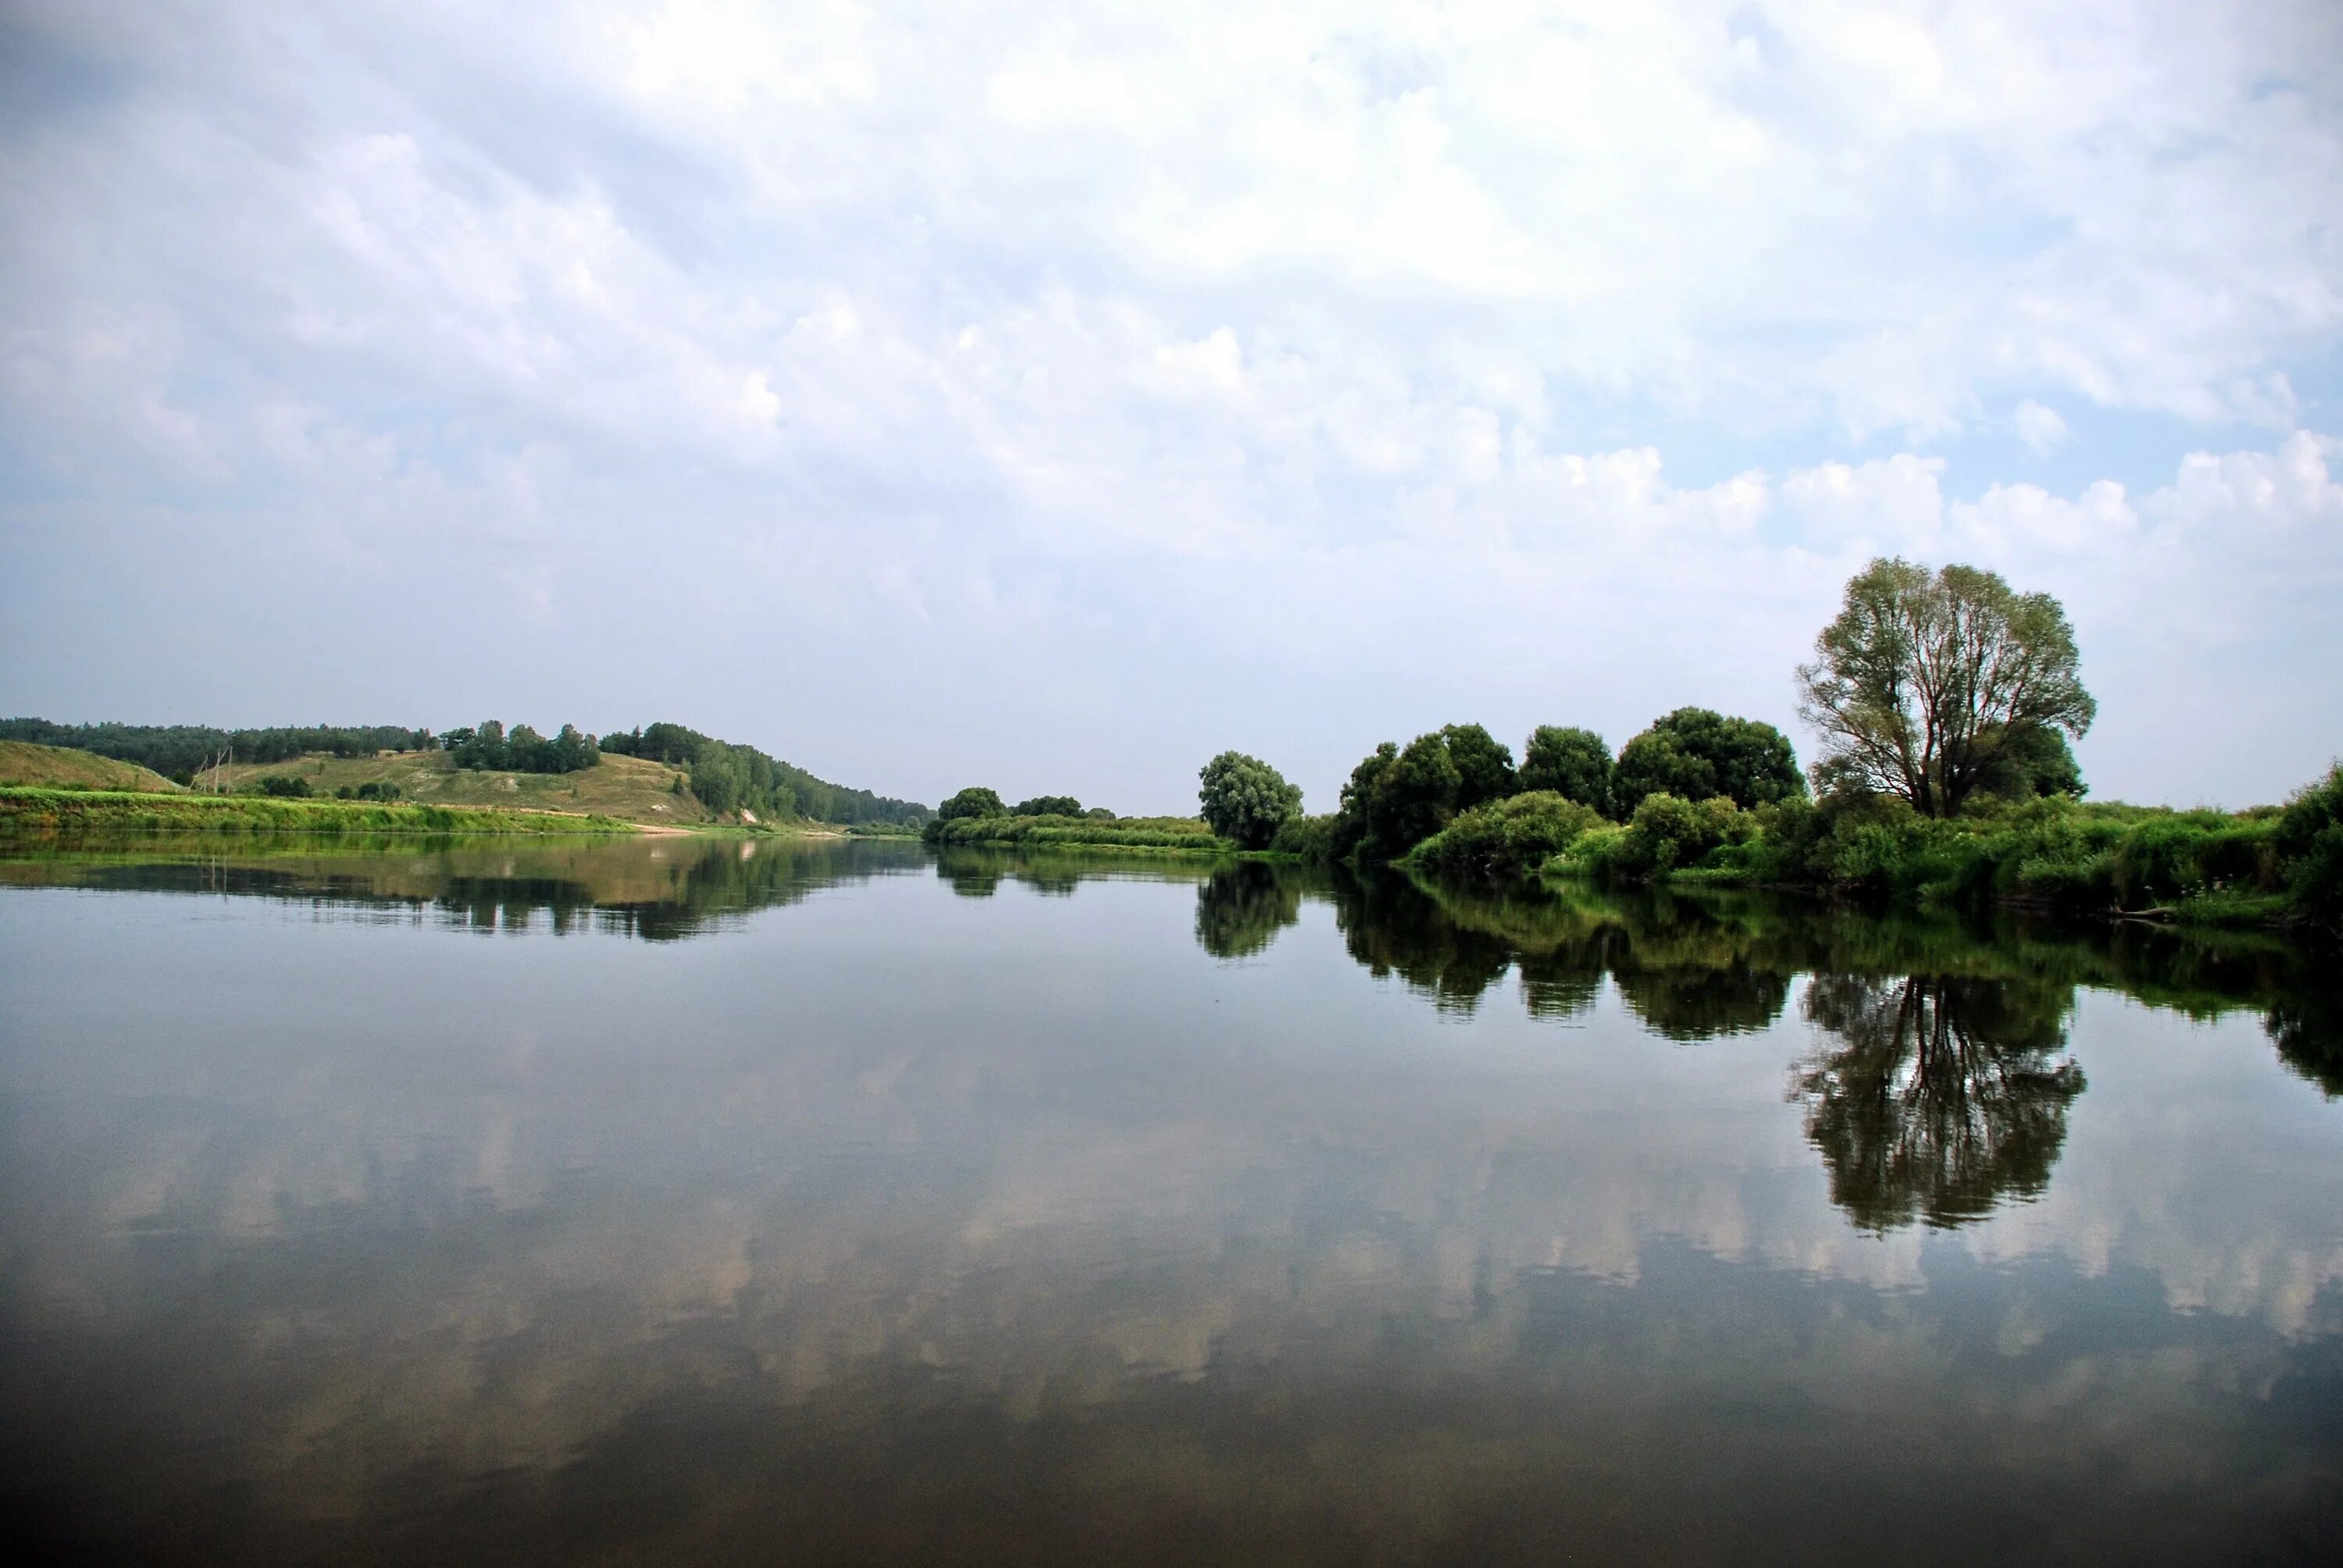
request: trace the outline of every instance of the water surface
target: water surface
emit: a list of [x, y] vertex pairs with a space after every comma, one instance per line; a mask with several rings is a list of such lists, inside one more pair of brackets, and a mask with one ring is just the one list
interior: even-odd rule
[[128, 1560], [351, 1561], [2328, 1561], [2343, 1514], [2343, 1052], [2331, 957], [2272, 940], [1898, 918], [1762, 900], [1465, 894], [1252, 866], [930, 853], [903, 843], [635, 840], [19, 855], [0, 864], [0, 1501], [19, 1536]]

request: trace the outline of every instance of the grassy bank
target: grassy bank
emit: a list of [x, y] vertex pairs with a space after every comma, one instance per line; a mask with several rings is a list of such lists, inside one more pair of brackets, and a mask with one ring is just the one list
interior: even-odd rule
[[509, 770], [458, 769], [451, 753], [432, 749], [343, 758], [319, 754], [265, 764], [238, 764], [217, 770], [217, 780], [234, 791], [256, 789], [264, 777], [298, 778], [318, 795], [333, 796], [338, 789], [387, 785], [396, 787], [399, 799], [436, 806], [586, 813], [648, 825], [693, 827], [710, 821], [713, 816], [689, 790], [684, 771], [653, 759], [604, 754], [593, 767], [565, 774], [538, 774]]
[[146, 768], [75, 749], [23, 741], [0, 740], [0, 786], [95, 789], [165, 794], [177, 793], [182, 787]]
[[1101, 819], [1060, 816], [963, 817], [930, 823], [922, 837], [931, 845], [1040, 849], [1084, 848], [1225, 855], [1236, 852], [1236, 845], [1215, 835], [1200, 819], [1173, 818], [1131, 818]]
[[361, 833], [504, 834], [533, 835], [632, 833], [633, 826], [607, 817], [522, 810], [322, 799], [288, 799], [186, 793], [166, 795], [126, 791], [0, 787], [0, 838], [18, 839], [115, 833], [198, 832], [222, 834], [254, 832], [339, 835]]
[[[1544, 870], [1611, 883], [1647, 881], [1807, 888], [1967, 907], [1998, 905], [2097, 915], [2129, 915], [2206, 925], [2296, 925], [2343, 931], [2343, 767], [2288, 805], [2235, 813], [2077, 802], [2059, 796], [1944, 819], [1923, 818], [1897, 800], [1849, 798], [1786, 801], [1745, 811], [1723, 799], [1692, 802], [1660, 794], [1647, 799], [1626, 824], [1582, 825], [1543, 862]], [[1467, 814], [1441, 837], [1480, 842], [1496, 836]], [[1455, 859], [1460, 844], [1433, 849], [1433, 861]]]

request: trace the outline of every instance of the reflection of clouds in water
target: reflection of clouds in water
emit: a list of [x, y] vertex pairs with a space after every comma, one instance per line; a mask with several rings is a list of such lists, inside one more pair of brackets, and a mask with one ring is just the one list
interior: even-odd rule
[[[1651, 1001], [1601, 976], [1565, 1031], [1517, 1007], [1480, 1007], [1469, 1030], [1430, 1030], [1421, 1000], [1359, 980], [1363, 941], [1412, 984], [1486, 968], [1471, 938], [1429, 930], [1423, 945], [1257, 887], [1222, 890], [1275, 928], [1242, 967], [1212, 964], [1201, 890], [1084, 884], [1074, 900], [1004, 898], [946, 930], [922, 924], [938, 885], [917, 879], [685, 948], [540, 940], [486, 948], [428, 931], [216, 928], [187, 950], [170, 925], [22, 932], [63, 986], [95, 965], [140, 964], [166, 991], [191, 964], [290, 987], [284, 1028], [260, 1000], [233, 1031], [118, 1009], [73, 1056], [10, 1049], [5, 1087], [44, 1116], [4, 1158], [14, 1300], [95, 1343], [142, 1337], [202, 1373], [190, 1394], [266, 1407], [239, 1466], [288, 1491], [357, 1504], [387, 1466], [558, 1466], [695, 1388], [813, 1411], [905, 1375], [934, 1376], [1029, 1424], [1073, 1410], [1152, 1409], [1161, 1379], [1295, 1398], [1352, 1381], [1565, 1389], [1599, 1405], [1608, 1379], [1771, 1399], [1795, 1392], [1903, 1427], [1949, 1399], [1976, 1346], [2016, 1370], [1971, 1396], [1980, 1408], [2069, 1431], [2157, 1414], [2202, 1436], [2190, 1388], [2268, 1381], [2287, 1353], [2252, 1331], [2332, 1332], [2338, 1177], [2316, 1093], [2279, 1077], [2249, 1020], [2204, 1025], [2087, 999], [2062, 1027], [2090, 1075], [2046, 1190], [1945, 1235], [1851, 1229], [1783, 1086], [1792, 1063], [1846, 1043], [1805, 1023], [1816, 987], [1751, 960], [1746, 936], [1682, 927], [1600, 939], [1641, 946], [1640, 974], [1664, 978], [1663, 946], [1784, 978], [1773, 1023], [1693, 1048], [1646, 1030]], [[2120, 1298], [2147, 1350], [2095, 1344], [2095, 1313]], [[2237, 1319], [2208, 1335], [2159, 1319], [2168, 1309]], [[2291, 1168], [2280, 1196], [2227, 1150]]]

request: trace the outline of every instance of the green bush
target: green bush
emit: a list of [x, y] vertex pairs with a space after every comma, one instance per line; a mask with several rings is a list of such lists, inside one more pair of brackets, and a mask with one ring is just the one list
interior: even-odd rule
[[923, 837], [931, 844], [1041, 847], [1100, 847], [1227, 851], [1236, 847], [1215, 835], [1202, 822], [1189, 818], [1121, 819], [1107, 823], [1083, 817], [1051, 816], [1016, 817], [1002, 816], [934, 819], [923, 829]]
[[2284, 869], [2285, 885], [2298, 913], [2322, 925], [2343, 928], [2343, 765], [2335, 766], [2326, 779], [2298, 793], [2276, 822], [2273, 845]]
[[256, 792], [265, 797], [291, 799], [307, 798], [313, 794], [312, 787], [307, 778], [272, 774], [260, 777], [255, 786]]
[[2230, 813], [2085, 803], [2060, 794], [2020, 801], [1989, 800], [1958, 818], [1926, 818], [1899, 798], [1840, 793], [1817, 801], [1791, 798], [1741, 812], [1721, 799], [1694, 803], [1664, 793], [1647, 797], [1627, 827], [1585, 831], [1544, 862], [1546, 871], [1599, 880], [1629, 881], [1671, 879], [1742, 885], [1795, 885], [1976, 909], [1996, 900], [2086, 913], [2157, 910], [2196, 924], [2256, 924], [2296, 919], [2343, 930], [2343, 766], [2286, 807]]
[[1487, 802], [1459, 815], [1443, 829], [1416, 845], [1406, 862], [1420, 869], [1451, 874], [1517, 877], [1546, 862], [1583, 834], [1604, 822], [1599, 811], [1553, 790], [1536, 790]]
[[1268, 848], [1272, 853], [1315, 861], [1335, 859], [1335, 833], [1337, 819], [1332, 813], [1312, 816], [1297, 816], [1288, 819], [1278, 830]]

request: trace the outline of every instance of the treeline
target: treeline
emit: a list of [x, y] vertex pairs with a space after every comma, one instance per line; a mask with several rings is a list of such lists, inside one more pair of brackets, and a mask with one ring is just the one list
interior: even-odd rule
[[508, 733], [500, 720], [488, 720], [477, 727], [448, 730], [440, 740], [458, 768], [476, 770], [508, 771], [556, 775], [584, 770], [598, 763], [600, 752], [596, 737], [581, 732], [573, 725], [564, 724], [555, 738], [546, 738], [527, 724], [518, 724]]
[[830, 783], [749, 746], [719, 740], [679, 724], [661, 722], [600, 738], [599, 749], [615, 754], [650, 759], [687, 770], [691, 794], [719, 816], [742, 810], [773, 818], [800, 818], [830, 823], [918, 826], [929, 818], [925, 806]]
[[320, 752], [345, 758], [371, 756], [380, 751], [427, 749], [436, 744], [432, 731], [395, 726], [319, 726], [230, 729], [192, 725], [146, 726], [115, 723], [65, 725], [33, 717], [0, 720], [0, 739], [73, 749], [143, 766], [166, 776], [185, 779], [203, 768], [223, 760], [267, 764]]

